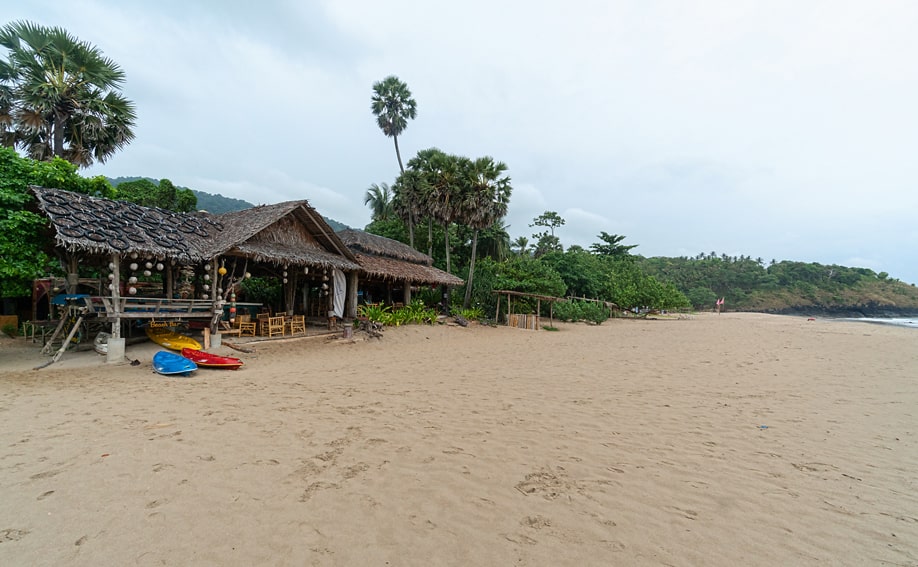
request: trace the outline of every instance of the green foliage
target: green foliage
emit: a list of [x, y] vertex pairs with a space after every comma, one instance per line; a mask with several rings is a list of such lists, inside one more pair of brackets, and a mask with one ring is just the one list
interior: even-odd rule
[[36, 201], [29, 189], [30, 184], [101, 196], [110, 196], [114, 191], [104, 178], [97, 177], [86, 179], [78, 175], [76, 166], [58, 157], [44, 163], [20, 157], [13, 148], [0, 148], [0, 297], [31, 296], [31, 283], [33, 279], [57, 269], [48, 254], [51, 250], [51, 241], [47, 231], [48, 222], [44, 217], [30, 211]]
[[156, 183], [146, 178], [142, 178], [134, 181], [123, 182], [116, 187], [117, 199], [148, 207], [156, 207], [177, 212], [190, 212], [197, 210], [197, 197], [191, 190], [176, 187], [167, 179], [163, 179]]
[[485, 314], [484, 310], [480, 307], [473, 307], [471, 308], [460, 308], [453, 310], [453, 315], [459, 316], [464, 318], [470, 321], [475, 321], [480, 320], [485, 318]]
[[251, 277], [253, 278], [242, 279], [240, 283], [245, 299], [249, 302], [262, 303], [266, 305], [279, 305], [282, 301], [282, 283], [276, 278], [267, 278]]
[[[0, 132], [4, 145], [20, 147], [31, 159], [50, 160], [56, 156], [82, 167], [104, 161], [132, 140], [136, 116], [133, 103], [124, 97], [119, 90], [125, 79], [125, 74], [117, 64], [104, 56], [97, 47], [76, 38], [60, 27], [47, 27], [29, 22], [12, 22], [0, 29], [0, 45], [8, 50], [5, 59], [0, 60], [0, 109], [6, 117], [0, 121]], [[45, 186], [59, 187], [54, 183]]]
[[596, 324], [600, 324], [609, 318], [609, 309], [600, 303], [594, 302], [573, 300], [565, 302], [559, 302], [554, 304], [554, 317], [563, 321], [586, 321]]
[[638, 245], [624, 245], [620, 243], [627, 237], [621, 235], [609, 234], [603, 231], [598, 236], [602, 242], [592, 244], [590, 248], [596, 254], [608, 256], [628, 256], [631, 250]]

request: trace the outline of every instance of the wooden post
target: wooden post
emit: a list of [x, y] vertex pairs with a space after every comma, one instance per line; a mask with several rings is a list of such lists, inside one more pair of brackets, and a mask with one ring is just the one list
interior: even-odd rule
[[121, 311], [120, 284], [120, 254], [112, 254], [113, 274], [111, 295], [112, 299], [112, 307], [114, 311], [113, 315], [112, 330], [111, 334], [112, 338], [121, 339], [121, 323], [120, 319]]
[[211, 343], [211, 332], [209, 327], [205, 327], [203, 330], [203, 346], [205, 350], [210, 349]]
[[498, 293], [496, 310], [495, 315], [495, 324], [499, 324], [500, 306], [501, 296], [502, 295]]
[[164, 259], [165, 267], [165, 287], [166, 299], [172, 301], [174, 294], [174, 286], [172, 266], [171, 260], [167, 258], [168, 259]]
[[507, 316], [508, 322], [509, 322], [511, 310], [511, 295], [512, 294], [508, 293], [507, 306]]
[[411, 283], [408, 279], [404, 281], [403, 298], [403, 302], [406, 307], [411, 303]]
[[355, 319], [357, 315], [358, 289], [359, 285], [358, 272], [355, 270], [347, 273], [347, 296], [345, 317], [349, 319]]
[[550, 327], [553, 327], [553, 305], [554, 301], [550, 302]]

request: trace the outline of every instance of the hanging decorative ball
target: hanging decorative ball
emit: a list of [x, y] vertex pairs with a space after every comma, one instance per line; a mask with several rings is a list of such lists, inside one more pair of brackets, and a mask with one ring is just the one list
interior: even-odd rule
[[207, 284], [205, 284], [204, 283], [203, 288], [205, 291], [209, 291], [210, 290], [210, 286]]
[[223, 276], [226, 275], [227, 271], [228, 270], [224, 267], [222, 266], [216, 271], [220, 274], [219, 275]]
[[202, 299], [206, 300], [209, 299], [209, 295], [205, 293], [206, 294], [202, 294]]
[[108, 278], [109, 280], [113, 280], [114, 278], [114, 274], [110, 273], [109, 275], [108, 273]]
[[131, 284], [136, 284], [138, 280], [137, 277], [133, 276], [132, 276], [128, 279], [128, 283]]
[[287, 271], [285, 270], [282, 275], [286, 278], [288, 275]]
[[237, 312], [237, 308], [233, 306], [232, 308], [231, 306], [229, 310], [230, 314], [234, 314]]
[[153, 265], [151, 261], [150, 263], [149, 261], [145, 263], [145, 268], [149, 270], [150, 269], [152, 269]]
[[137, 252], [132, 252], [130, 256], [132, 260], [133, 259], [137, 259], [138, 257], [138, 256]]
[[236, 295], [233, 291], [230, 295], [230, 299], [231, 301], [235, 301], [236, 299]]
[[109, 263], [108, 266], [109, 270], [114, 270], [114, 263]]
[[247, 279], [250, 279], [252, 277], [251, 274], [252, 273], [246, 272], [244, 276], [246, 280]]
[[321, 287], [323, 290], [327, 290], [329, 286], [328, 285], [327, 283], [323, 283]]
[[109, 284], [108, 287], [109, 290], [114, 290], [114, 286], [113, 284]]
[[222, 287], [218, 287], [217, 289], [217, 293], [220, 294], [222, 294], [224, 290], [223, 289]]
[[286, 284], [288, 283], [288, 279], [287, 278], [283, 278], [283, 283]]
[[309, 271], [309, 267], [308, 266], [304, 268], [304, 274], [308, 275]]
[[162, 271], [164, 267], [165, 266], [161, 263], [157, 263], [156, 265], [156, 269], [159, 271]]
[[136, 271], [138, 268], [138, 264], [136, 263], [132, 263], [129, 265], [129, 269], [132, 271]]
[[137, 291], [138, 290], [134, 287], [130, 287], [128, 291], [130, 295], [136, 295]]
[[203, 278], [205, 281], [209, 281], [211, 279], [209, 274], [205, 273], [203, 277]]
[[144, 276], [147, 277], [151, 276], [151, 271], [149, 270], [144, 270], [143, 273]]
[[173, 258], [172, 260], [171, 258], [171, 263], [173, 266], [176, 265], [177, 262], [175, 258]]

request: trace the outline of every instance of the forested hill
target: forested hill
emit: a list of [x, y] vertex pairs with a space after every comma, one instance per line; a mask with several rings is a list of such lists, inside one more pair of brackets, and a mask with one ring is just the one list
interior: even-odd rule
[[[197, 199], [197, 210], [205, 210], [213, 214], [219, 214], [247, 209], [256, 206], [244, 200], [227, 197], [220, 194], [212, 194], [192, 189], [191, 190]], [[116, 187], [121, 183], [134, 181], [142, 179], [146, 179], [154, 183], [158, 184], [159, 180], [143, 177], [119, 177], [115, 178], [108, 178], [109, 182]], [[349, 228], [350, 227], [327, 217], [323, 217], [335, 232]], [[175, 186], [180, 189], [189, 189], [181, 186]]]
[[739, 257], [717, 256], [713, 253], [692, 258], [637, 257], [645, 272], [662, 281], [670, 282], [683, 292], [697, 308], [712, 308], [717, 298], [725, 298], [726, 310], [832, 315], [839, 316], [918, 316], [918, 288], [889, 277], [885, 272], [876, 273], [870, 269], [787, 261], [773, 262], [766, 266], [762, 260], [743, 256]]

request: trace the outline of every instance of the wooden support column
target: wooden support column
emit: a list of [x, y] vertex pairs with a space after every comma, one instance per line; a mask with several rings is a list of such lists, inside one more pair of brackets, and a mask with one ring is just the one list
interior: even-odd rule
[[411, 303], [411, 282], [407, 280], [404, 281], [403, 296], [403, 302], [406, 307]]
[[171, 300], [173, 299], [174, 291], [174, 281], [171, 261], [167, 258], [168, 259], [164, 259], [165, 267], [165, 273], [164, 278], [166, 299]]
[[357, 317], [358, 287], [359, 283], [358, 274], [356, 270], [347, 273], [347, 290], [345, 312], [345, 317], [348, 319], [353, 319]]
[[112, 260], [113, 268], [112, 272], [114, 277], [111, 281], [112, 287], [111, 293], [113, 314], [111, 314], [112, 320], [112, 338], [121, 339], [121, 316], [120, 277], [120, 254], [112, 254]]

